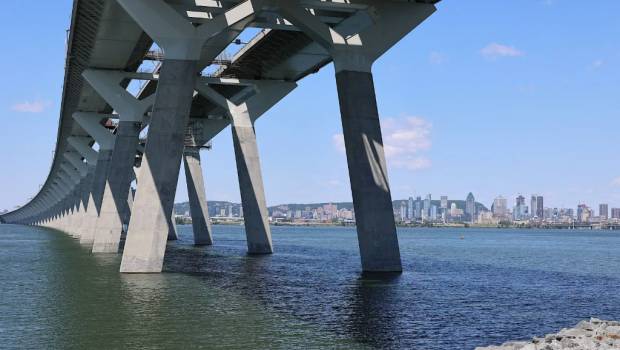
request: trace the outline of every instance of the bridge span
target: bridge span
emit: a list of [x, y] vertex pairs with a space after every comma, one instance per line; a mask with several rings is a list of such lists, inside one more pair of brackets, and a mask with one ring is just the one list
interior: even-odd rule
[[[196, 245], [213, 245], [199, 151], [215, 136], [231, 126], [249, 254], [271, 254], [273, 250], [254, 123], [261, 116], [295, 89], [298, 81], [332, 63], [335, 67], [343, 130], [363, 270], [370, 272], [398, 272], [402, 270], [372, 73], [373, 63], [432, 14], [437, 0], [74, 0], [56, 148], [50, 172], [38, 194], [22, 207], [0, 217], [3, 223], [44, 226], [66, 232], [90, 247], [94, 254], [118, 253], [122, 234], [127, 233], [120, 271], [127, 273], [161, 273], [167, 241], [176, 238], [173, 216], [173, 205], [181, 163], [185, 168]], [[229, 61], [221, 59], [221, 53], [234, 43], [245, 45]], [[238, 35], [251, 28], [258, 28], [256, 36], [247, 44], [239, 43]], [[144, 62], [157, 61], [156, 69], [144, 72]]]

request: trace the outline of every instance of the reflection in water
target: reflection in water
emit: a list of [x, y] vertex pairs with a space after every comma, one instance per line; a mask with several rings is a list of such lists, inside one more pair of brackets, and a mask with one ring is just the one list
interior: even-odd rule
[[351, 335], [361, 342], [379, 348], [384, 348], [398, 340], [400, 329], [403, 325], [399, 325], [400, 308], [398, 304], [398, 293], [400, 274], [390, 274], [386, 275], [376, 274], [364, 274], [355, 284], [352, 289], [348, 307], [350, 315], [345, 323], [349, 326]]
[[0, 225], [0, 343], [2, 348], [141, 348], [158, 349], [203, 347], [216, 348], [286, 349], [293, 348], [352, 348], [463, 349], [548, 333], [591, 316], [620, 318], [620, 296], [615, 292], [620, 279], [620, 236], [600, 233], [470, 230], [466, 241], [458, 239], [460, 234], [446, 230], [403, 230], [400, 235], [405, 272], [401, 275], [360, 275], [355, 229], [346, 228], [272, 228], [277, 253], [269, 256], [250, 256], [246, 254], [245, 236], [241, 227], [215, 226], [215, 247], [193, 247], [191, 227], [179, 227], [180, 240], [169, 244], [162, 274], [119, 275], [120, 255], [93, 255], [76, 241], [61, 233], [44, 229]]

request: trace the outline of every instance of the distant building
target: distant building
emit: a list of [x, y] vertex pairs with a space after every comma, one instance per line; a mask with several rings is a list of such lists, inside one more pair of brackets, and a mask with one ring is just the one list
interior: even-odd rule
[[599, 216], [601, 220], [607, 220], [609, 217], [609, 209], [608, 204], [600, 204], [599, 207]]
[[402, 221], [406, 221], [407, 219], [407, 206], [406, 202], [401, 202], [400, 211], [400, 220]]
[[453, 202], [450, 207], [450, 215], [454, 220], [458, 219], [464, 215], [464, 213], [462, 209], [458, 209], [457, 205]]
[[498, 225], [500, 221], [500, 218], [496, 217], [495, 217], [493, 213], [489, 211], [484, 211], [479, 213], [477, 220], [479, 224], [484, 225]]
[[407, 212], [407, 219], [412, 220], [416, 219], [415, 218], [414, 213], [414, 201], [413, 197], [411, 197], [408, 199]]
[[519, 195], [516, 199], [516, 204], [517, 206], [521, 205], [525, 205], [525, 197], [524, 197], [521, 195]]
[[418, 196], [416, 199], [415, 204], [415, 208], [414, 219], [418, 220], [422, 218], [422, 202], [421, 197]]
[[590, 219], [593, 215], [591, 210], [588, 206], [584, 204], [580, 204], [579, 206], [578, 204], [577, 215], [577, 221], [583, 223], [589, 223]]
[[527, 220], [529, 217], [529, 208], [525, 203], [525, 197], [521, 195], [519, 195], [516, 199], [516, 204], [513, 210], [513, 219], [516, 221]]
[[537, 215], [537, 195], [533, 195], [531, 196], [530, 207], [530, 212], [532, 217], [538, 216]]
[[436, 205], [432, 205], [430, 211], [430, 218], [432, 221], [436, 221], [438, 217], [438, 207]]
[[466, 200], [465, 215], [469, 221], [473, 222], [476, 218], [476, 205], [474, 195], [470, 192], [467, 197]]
[[531, 196], [531, 201], [530, 212], [532, 217], [535, 217], [542, 220], [544, 217], [544, 200], [542, 196], [534, 195]]
[[492, 207], [492, 212], [495, 217], [497, 217], [502, 218], [507, 216], [507, 211], [508, 211], [506, 198], [499, 196], [494, 201]]
[[515, 221], [527, 220], [530, 217], [529, 208], [525, 203], [525, 199], [526, 198], [521, 195], [519, 195], [516, 200], [516, 204], [512, 212], [512, 216]]
[[441, 196], [440, 204], [440, 208], [444, 210], [448, 209], [448, 196]]
[[612, 208], [611, 211], [611, 218], [614, 219], [620, 219], [620, 208]]
[[423, 211], [422, 218], [424, 219], [428, 219], [430, 216], [431, 212], [431, 208], [432, 198], [431, 194], [428, 194], [424, 201]]
[[536, 215], [540, 218], [544, 218], [544, 201], [542, 196], [537, 196], [536, 203], [537, 201]]

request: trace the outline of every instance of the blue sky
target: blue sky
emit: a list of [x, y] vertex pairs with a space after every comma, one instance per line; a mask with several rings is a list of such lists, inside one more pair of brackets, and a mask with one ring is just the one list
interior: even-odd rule
[[[430, 193], [462, 200], [470, 190], [487, 206], [498, 194], [512, 199], [518, 194], [544, 194], [547, 207], [575, 207], [580, 201], [596, 207], [601, 201], [620, 208], [620, 136], [620, 21], [620, 0], [600, 0], [586, 4], [573, 0], [473, 1], [444, 0], [434, 15], [377, 62], [374, 69], [380, 113], [383, 120], [391, 183], [394, 199]], [[70, 22], [71, 1], [37, 1], [5, 0], [0, 18], [4, 52], [0, 59], [4, 81], [0, 90], [1, 129], [0, 146], [0, 208], [10, 209], [34, 194], [49, 170], [56, 135], [63, 75], [66, 30]], [[299, 88], [259, 120], [256, 124], [268, 204], [350, 200], [346, 162], [340, 143], [341, 128], [333, 68], [329, 67], [301, 82]], [[214, 140], [214, 150], [203, 153], [208, 198], [215, 200], [240, 200], [230, 130], [226, 130]], [[183, 172], [176, 201], [187, 199]]]

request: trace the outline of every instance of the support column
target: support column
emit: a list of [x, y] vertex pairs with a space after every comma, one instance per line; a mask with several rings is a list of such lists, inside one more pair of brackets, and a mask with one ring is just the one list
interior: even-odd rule
[[97, 222], [92, 253], [117, 253], [123, 228], [123, 223], [129, 222], [130, 210], [128, 203], [128, 197], [133, 177], [133, 169], [135, 162], [136, 152], [139, 142], [139, 136], [141, 129], [141, 122], [125, 122], [121, 121], [117, 129], [115, 145], [110, 164], [110, 168], [105, 187], [100, 213]]
[[244, 213], [244, 220], [247, 237], [248, 254], [273, 254], [273, 248], [268, 217], [268, 213], [264, 191], [262, 175], [254, 126], [247, 111], [231, 114], [233, 139], [241, 197]]
[[213, 59], [229, 45], [230, 41], [209, 45], [210, 40], [232, 27], [240, 31], [254, 19], [255, 7], [259, 0], [248, 0], [234, 6], [205, 23], [196, 27], [162, 0], [117, 0], [127, 12], [164, 51], [165, 57], [161, 68], [148, 136], [138, 181], [138, 189], [136, 195], [121, 265], [121, 272], [138, 273], [161, 272], [173, 207], [184, 144], [185, 132], [194, 95], [194, 89], [199, 73], [204, 67], [198, 64], [201, 59]]
[[113, 153], [112, 149], [100, 149], [99, 151], [96, 165], [92, 180], [92, 186], [90, 190], [89, 204], [87, 209], [81, 236], [80, 237], [80, 244], [90, 244], [94, 243], [96, 224], [97, 219], [101, 209], [101, 204], [103, 199], [103, 195], [109, 171], [109, 167]]
[[371, 72], [340, 71], [336, 75], [344, 136], [355, 214], [363, 271], [402, 271], [399, 248], [387, 171], [373, 79]]
[[197, 61], [187, 60], [165, 60], [162, 65], [146, 146], [138, 179], [138, 185], [121, 266], [121, 272], [161, 272], [176, 191], [184, 142], [185, 131], [193, 98], [194, 88], [198, 75]]
[[402, 270], [388, 178], [374, 87], [371, 71], [372, 64], [382, 55], [435, 11], [434, 4], [419, 2], [373, 1], [372, 11], [358, 13], [335, 26], [329, 26], [315, 13], [309, 11], [297, 1], [274, 0], [281, 14], [289, 21], [329, 52], [334, 61], [350, 179], [356, 217], [358, 235], [363, 270], [369, 272], [398, 272]]
[[195, 245], [213, 245], [212, 233], [206, 196], [203, 173], [202, 173], [200, 147], [186, 147], [184, 153], [184, 162], [187, 188], [188, 192], [192, 221], [192, 225]]
[[269, 254], [273, 252], [273, 246], [271, 236], [259, 157], [254, 126], [254, 121], [296, 87], [295, 83], [280, 81], [255, 81], [247, 80], [239, 81], [239, 85], [254, 90], [254, 94], [245, 95], [241, 94], [233, 100], [228, 99], [204, 83], [217, 84], [223, 82], [203, 77], [197, 87], [199, 93], [227, 111], [231, 121], [233, 138], [242, 203], [247, 240], [249, 254]]

